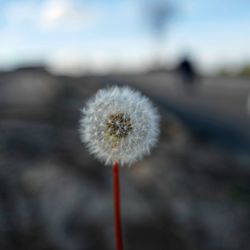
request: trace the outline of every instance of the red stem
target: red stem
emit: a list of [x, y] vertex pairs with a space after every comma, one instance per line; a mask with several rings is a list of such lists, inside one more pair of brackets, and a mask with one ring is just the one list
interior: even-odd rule
[[121, 250], [123, 249], [122, 240], [121, 218], [120, 213], [120, 199], [119, 180], [119, 167], [117, 162], [114, 162], [112, 170], [113, 174], [113, 186], [114, 194], [113, 192], [114, 204], [114, 216], [115, 234], [116, 250]]

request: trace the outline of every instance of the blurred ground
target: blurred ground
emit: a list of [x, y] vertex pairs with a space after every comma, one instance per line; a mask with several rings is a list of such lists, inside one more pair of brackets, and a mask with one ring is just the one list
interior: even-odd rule
[[[146, 249], [193, 250], [248, 250], [250, 243], [250, 159], [248, 155], [222, 146], [201, 133], [194, 133], [186, 123], [181, 120], [183, 114], [213, 117], [213, 124], [225, 122], [219, 125], [229, 132], [223, 136], [230, 140], [230, 131], [227, 126], [239, 126], [240, 131], [247, 131], [249, 120], [246, 113], [246, 104], [250, 80], [226, 78], [201, 78], [197, 87], [188, 89], [179, 82], [175, 75], [152, 74], [148, 75], [120, 75], [75, 77], [55, 76], [39, 68], [0, 73], [0, 249], [51, 250], [114, 249], [113, 234], [113, 214], [111, 169], [95, 161], [80, 143], [78, 132], [79, 109], [83, 106], [87, 98], [101, 87], [113, 84], [130, 84], [153, 96], [155, 103], [160, 100], [168, 104], [164, 107], [170, 107], [170, 115], [161, 105], [162, 119], [162, 131], [159, 145], [150, 156], [131, 168], [122, 168], [121, 174], [122, 208], [124, 231], [125, 249], [134, 250]], [[176, 117], [175, 110], [182, 111]], [[206, 131], [215, 128], [209, 126]]]

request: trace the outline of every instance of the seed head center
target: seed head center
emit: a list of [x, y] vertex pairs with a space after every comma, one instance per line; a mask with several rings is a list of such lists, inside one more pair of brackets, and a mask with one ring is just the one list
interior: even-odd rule
[[108, 132], [111, 136], [113, 136], [117, 138], [122, 138], [127, 136], [133, 128], [132, 126], [130, 117], [127, 114], [123, 113], [116, 113], [118, 114], [113, 114], [109, 116], [106, 123]]

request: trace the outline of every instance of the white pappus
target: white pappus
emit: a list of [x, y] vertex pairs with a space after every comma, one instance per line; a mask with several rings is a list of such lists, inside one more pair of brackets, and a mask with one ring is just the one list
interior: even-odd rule
[[80, 135], [82, 142], [86, 143], [89, 152], [107, 165], [111, 165], [116, 161], [122, 165], [126, 164], [130, 165], [144, 156], [149, 154], [152, 147], [155, 146], [159, 136], [159, 115], [157, 110], [152, 104], [150, 100], [139, 92], [135, 91], [128, 87], [112, 87], [99, 90], [95, 95], [87, 101], [86, 105], [82, 110], [82, 116], [80, 120]]

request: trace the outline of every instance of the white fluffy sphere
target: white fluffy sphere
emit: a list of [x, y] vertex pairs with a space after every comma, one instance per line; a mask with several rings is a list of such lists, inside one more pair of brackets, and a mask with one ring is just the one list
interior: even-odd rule
[[159, 134], [159, 116], [157, 111], [148, 98], [133, 90], [128, 87], [113, 87], [105, 89], [101, 89], [90, 99], [82, 110], [83, 117], [80, 120], [80, 134], [82, 142], [86, 143], [90, 153], [107, 165], [111, 165], [116, 161], [122, 165], [126, 164], [130, 165], [145, 155], [149, 154], [151, 149], [157, 142]]

